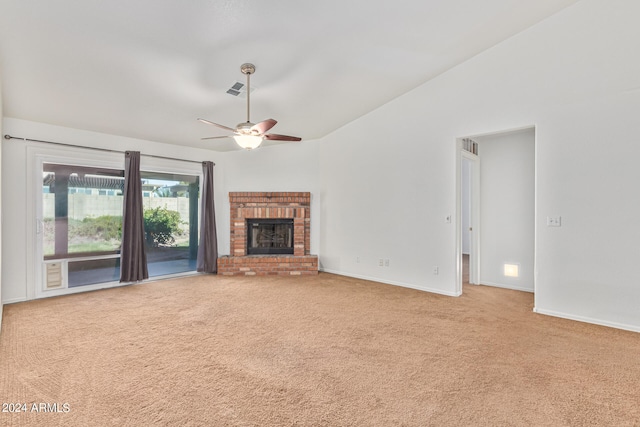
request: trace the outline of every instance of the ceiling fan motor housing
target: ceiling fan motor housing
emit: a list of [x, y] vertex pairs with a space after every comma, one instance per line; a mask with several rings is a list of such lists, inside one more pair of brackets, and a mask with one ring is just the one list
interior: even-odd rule
[[241, 134], [254, 135], [258, 135], [261, 133], [256, 129], [252, 129], [252, 127], [256, 125], [255, 124], [250, 122], [241, 122], [243, 123], [239, 123], [236, 127], [236, 132]]

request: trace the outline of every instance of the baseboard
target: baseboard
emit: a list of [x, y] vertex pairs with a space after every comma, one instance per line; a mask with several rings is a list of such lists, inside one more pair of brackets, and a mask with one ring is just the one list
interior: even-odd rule
[[1, 332], [2, 326], [3, 310], [3, 305], [4, 304], [0, 303], [0, 334]]
[[614, 322], [605, 321], [600, 319], [596, 319], [588, 317], [573, 315], [561, 312], [557, 312], [552, 310], [539, 309], [534, 307], [533, 311], [536, 313], [560, 318], [603, 326], [608, 327], [635, 332], [640, 332], [640, 326], [635, 325], [631, 325]]
[[491, 282], [483, 281], [479, 284], [482, 285], [496, 287], [513, 290], [526, 292], [533, 293], [535, 291], [529, 288], [525, 288], [516, 286], [500, 284]]
[[361, 275], [339, 271], [332, 270], [328, 269], [320, 268], [319, 271], [332, 274], [360, 279], [370, 281], [386, 284], [407, 288], [454, 297], [457, 297], [461, 295], [461, 293], [451, 292], [442, 291], [442, 290], [419, 286], [407, 283], [402, 282], [385, 280], [378, 278]]
[[26, 298], [20, 297], [22, 298], [15, 298], [4, 300], [2, 302], [3, 305], [16, 303], [23, 302], [27, 301], [27, 298]]

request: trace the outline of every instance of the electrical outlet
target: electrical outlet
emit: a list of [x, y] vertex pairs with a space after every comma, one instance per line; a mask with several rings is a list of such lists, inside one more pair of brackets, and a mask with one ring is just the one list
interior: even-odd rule
[[389, 267], [390, 262], [389, 259], [385, 259], [385, 263], [384, 261], [385, 267]]
[[547, 226], [550, 227], [561, 227], [561, 217], [559, 216], [548, 216], [546, 222]]
[[379, 259], [378, 265], [381, 267], [385, 266], [384, 265], [384, 261], [383, 259]]
[[439, 270], [438, 266], [433, 266], [432, 270], [433, 274], [433, 275], [437, 275], [439, 274]]

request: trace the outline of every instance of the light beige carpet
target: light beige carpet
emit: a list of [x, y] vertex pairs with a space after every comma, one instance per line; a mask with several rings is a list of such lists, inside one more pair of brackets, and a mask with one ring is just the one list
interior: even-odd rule
[[[0, 346], [0, 394], [4, 403], [27, 403], [27, 413], [0, 413], [0, 425], [85, 426], [526, 426], [640, 426], [640, 334], [532, 314], [533, 294], [486, 287], [466, 286], [462, 298], [453, 298], [327, 274], [309, 278], [244, 278], [205, 276], [164, 281], [5, 306]], [[33, 403], [57, 404], [57, 412], [31, 412]]]

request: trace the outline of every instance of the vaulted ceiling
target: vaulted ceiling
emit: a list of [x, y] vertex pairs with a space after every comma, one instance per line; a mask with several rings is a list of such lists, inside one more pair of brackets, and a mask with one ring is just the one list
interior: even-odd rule
[[273, 118], [279, 121], [273, 132], [299, 136], [306, 140], [320, 138], [579, 0], [400, 0], [383, 2], [328, 0], [319, 1], [177, 0], [0, 0], [0, 67], [4, 116], [87, 130], [222, 151], [235, 148], [232, 139], [201, 141], [204, 136], [225, 135], [225, 131], [196, 121], [199, 116], [231, 127], [246, 119], [246, 99], [225, 93], [236, 81], [245, 82], [239, 66], [247, 61], [256, 65], [256, 73], [252, 76], [251, 121]]

